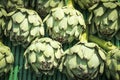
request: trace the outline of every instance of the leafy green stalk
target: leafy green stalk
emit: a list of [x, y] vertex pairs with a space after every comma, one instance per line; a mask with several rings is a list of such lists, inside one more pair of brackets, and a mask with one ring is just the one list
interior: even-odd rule
[[95, 42], [96, 43], [104, 49], [108, 51], [110, 51], [117, 48], [116, 46], [109, 41], [106, 41], [98, 38], [92, 35], [89, 35], [89, 41]]

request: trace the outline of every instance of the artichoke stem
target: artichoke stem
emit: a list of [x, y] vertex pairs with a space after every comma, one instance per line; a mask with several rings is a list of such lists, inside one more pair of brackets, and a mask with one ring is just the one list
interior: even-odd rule
[[73, 0], [65, 0], [68, 7], [74, 8], [73, 4]]
[[87, 30], [84, 32], [83, 33], [79, 39], [81, 43], [82, 42], [87, 43], [88, 41], [88, 35]]
[[109, 41], [106, 41], [98, 38], [92, 35], [89, 35], [89, 41], [90, 41], [94, 42], [107, 51], [110, 51], [117, 48], [116, 46]]

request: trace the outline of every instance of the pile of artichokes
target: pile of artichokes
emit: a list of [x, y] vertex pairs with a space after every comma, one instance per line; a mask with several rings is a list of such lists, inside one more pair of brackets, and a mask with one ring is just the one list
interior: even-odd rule
[[25, 69], [31, 69], [37, 75], [43, 74], [48, 75], [53, 75], [55, 70], [58, 70], [67, 76], [69, 80], [98, 80], [105, 79], [120, 80], [120, 51], [119, 46], [115, 46], [111, 41], [115, 38], [116, 40], [120, 40], [120, 9], [119, 11], [120, 6], [120, 2], [117, 0], [0, 0], [0, 38], [3, 39], [0, 43], [0, 76], [4, 75], [11, 70], [12, 71], [13, 64], [14, 60], [14, 56], [9, 47], [5, 46], [2, 42], [6, 37], [12, 42], [13, 46], [21, 45], [26, 50], [23, 54], [25, 59]]

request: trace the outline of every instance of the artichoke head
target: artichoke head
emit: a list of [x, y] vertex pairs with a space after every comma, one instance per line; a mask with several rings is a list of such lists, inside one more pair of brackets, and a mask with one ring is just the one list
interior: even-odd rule
[[73, 0], [74, 2], [75, 3], [79, 5], [80, 9], [87, 9], [96, 7], [99, 3], [110, 2], [118, 2], [118, 0]]
[[99, 36], [100, 37], [104, 39], [111, 40], [116, 34], [120, 28], [119, 19], [119, 9], [120, 3], [116, 2], [106, 2], [99, 4], [97, 7], [89, 9], [89, 10], [91, 13], [89, 17], [88, 21], [90, 25], [90, 33], [93, 34], [97, 33]]
[[9, 47], [5, 46], [4, 44], [0, 42], [0, 76], [1, 76], [6, 73], [10, 71], [10, 70], [13, 66], [14, 58], [12, 53]]
[[12, 12], [8, 13], [7, 18], [8, 16], [8, 21], [6, 22], [6, 26], [4, 32], [6, 36], [8, 36], [13, 43], [13, 45], [22, 45], [23, 47], [27, 47], [31, 42], [32, 41], [37, 37], [41, 37], [44, 36], [44, 30], [43, 23], [41, 19], [38, 14], [34, 11], [29, 9], [22, 8], [18, 8], [18, 9]]
[[38, 38], [34, 40], [31, 44], [26, 50], [24, 54], [26, 59], [26, 68], [28, 68], [30, 66], [36, 73], [37, 74], [43, 73], [44, 74], [48, 75], [52, 75], [54, 74], [54, 70], [57, 69], [57, 68], [60, 63], [62, 54], [63, 54], [62, 45], [58, 42], [49, 38], [45, 37], [43, 38], [38, 39], [40, 38]]
[[43, 22], [45, 23], [47, 28], [46, 27], [46, 32], [48, 33], [50, 37], [62, 43], [67, 43], [71, 42], [75, 39], [78, 40], [81, 36], [81, 34], [85, 31], [86, 27], [84, 19], [82, 14], [78, 11], [73, 8], [66, 6], [62, 7], [58, 7], [51, 10], [50, 14], [48, 14], [48, 15], [44, 20]]
[[108, 52], [106, 63], [106, 71], [105, 71], [108, 79], [119, 80], [120, 80], [120, 49], [117, 48], [117, 49], [112, 50]]
[[104, 62], [106, 59], [106, 52], [97, 45], [98, 44], [92, 43], [82, 43], [80, 42], [76, 44], [72, 47], [66, 50], [63, 57], [62, 56], [62, 61], [60, 65], [59, 70], [64, 72], [67, 76], [73, 80], [73, 79], [78, 80], [92, 80], [97, 77], [101, 75], [102, 73], [103, 75], [104, 67]]

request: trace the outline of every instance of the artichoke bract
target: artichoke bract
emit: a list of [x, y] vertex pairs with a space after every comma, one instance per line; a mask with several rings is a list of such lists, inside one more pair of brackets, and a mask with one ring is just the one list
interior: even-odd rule
[[102, 2], [104, 3], [100, 3], [96, 6], [93, 6], [89, 8], [90, 13], [91, 13], [89, 17], [88, 22], [90, 25], [90, 33], [93, 34], [97, 33], [99, 37], [103, 38], [104, 39], [111, 40], [115, 35], [116, 37], [116, 34], [120, 28], [119, 24], [120, 25], [119, 21], [120, 19], [119, 20], [120, 15], [119, 17], [120, 11], [119, 13], [120, 3], [118, 2]]
[[31, 67], [36, 74], [37, 74], [53, 75], [54, 74], [54, 70], [57, 69], [57, 68], [60, 63], [62, 54], [63, 54], [62, 45], [58, 42], [49, 38], [45, 37], [43, 38], [38, 39], [40, 38], [38, 38], [32, 42], [30, 46], [26, 49], [25, 53], [24, 53], [26, 61], [25, 66], [27, 68]]
[[9, 40], [13, 42], [13, 45], [23, 45], [21, 46], [26, 47], [37, 37], [43, 37], [44, 35], [44, 28], [43, 23], [41, 19], [37, 13], [33, 10], [22, 8], [18, 8], [18, 9], [12, 12], [8, 13], [7, 18], [8, 16], [8, 19], [6, 23], [6, 26], [4, 32], [5, 36], [9, 37], [11, 39]]
[[58, 7], [58, 6], [61, 1], [62, 0], [37, 0], [35, 10], [39, 13], [37, 14], [41, 14], [39, 15], [44, 18], [45, 17], [46, 17], [48, 13], [49, 13], [52, 8]]
[[9, 12], [16, 10], [18, 8], [25, 8], [34, 9], [36, 0], [1, 0], [1, 5], [2, 3], [5, 7], [8, 13]]
[[72, 0], [77, 4], [78, 4], [81, 9], [87, 9], [95, 4], [100, 2], [100, 0]]
[[94, 43], [85, 43], [79, 42], [72, 47], [66, 50], [62, 59], [62, 61], [59, 67], [59, 70], [66, 74], [69, 77], [67, 78], [71, 78], [71, 80], [75, 79], [76, 80], [92, 80], [97, 77], [103, 74], [104, 70], [104, 63], [106, 59], [106, 52], [96, 44]]
[[2, 5], [0, 5], [0, 36], [1, 38], [4, 34], [3, 35], [4, 31], [3, 31], [5, 27], [5, 18], [7, 15], [7, 13]]
[[24, 0], [6, 0], [6, 2], [5, 6], [7, 11], [9, 12], [13, 11], [18, 8], [20, 7], [24, 7]]
[[0, 42], [0, 76], [1, 76], [6, 73], [10, 71], [13, 66], [14, 58], [12, 53], [9, 47], [5, 46], [4, 44]]
[[73, 41], [74, 40], [79, 40], [79, 37], [80, 39], [82, 33], [85, 31], [86, 27], [84, 19], [82, 13], [81, 13], [77, 10], [72, 7], [66, 6], [62, 7], [58, 7], [51, 10], [50, 14], [48, 14], [48, 16], [44, 19], [43, 23], [47, 24], [46, 25], [46, 33], [48, 33], [48, 34], [51, 38], [56, 40], [62, 43], [68, 43]]
[[96, 6], [100, 3], [103, 2], [118, 2], [118, 0], [72, 0], [77, 4], [78, 4], [81, 9], [87, 9], [93, 6], [95, 7]]

